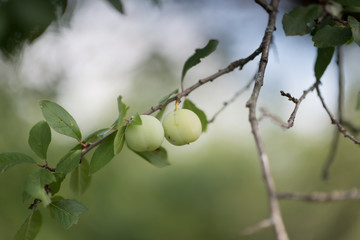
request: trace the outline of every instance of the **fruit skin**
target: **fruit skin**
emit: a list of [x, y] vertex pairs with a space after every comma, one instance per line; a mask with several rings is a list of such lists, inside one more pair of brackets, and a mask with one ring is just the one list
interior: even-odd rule
[[165, 131], [165, 137], [171, 144], [179, 146], [183, 145], [188, 144], [197, 140], [200, 136], [202, 131], [202, 127], [201, 122], [198, 116], [193, 112], [187, 109], [180, 109], [167, 114], [162, 123]]
[[139, 115], [142, 121], [142, 125], [130, 125], [126, 128], [125, 133], [125, 139], [127, 143], [128, 147], [135, 151], [139, 152], [148, 151], [153, 151], [160, 147], [164, 139], [164, 130], [159, 120], [152, 116], [148, 115]]

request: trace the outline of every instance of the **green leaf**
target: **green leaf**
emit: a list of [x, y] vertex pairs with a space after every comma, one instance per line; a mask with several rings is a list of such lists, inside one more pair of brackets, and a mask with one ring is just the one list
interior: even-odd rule
[[333, 47], [344, 44], [350, 39], [352, 35], [351, 32], [350, 28], [343, 27], [339, 26], [334, 26], [326, 25], [326, 26], [318, 30], [315, 34], [312, 39], [316, 47], [321, 48]]
[[[179, 89], [176, 89], [169, 94], [162, 98], [159, 102], [159, 104], [163, 104], [171, 97], [175, 95], [179, 92]], [[163, 108], [159, 110], [155, 117], [159, 120], [161, 120], [162, 117], [165, 111], [166, 107], [165, 105]]]
[[48, 170], [43, 168], [36, 172], [30, 175], [29, 176], [26, 180], [24, 189], [26, 193], [35, 198], [41, 199], [43, 203], [46, 207], [51, 201], [50, 197], [47, 193], [44, 188], [44, 186], [53, 182], [57, 180], [56, 179], [54, 175]]
[[76, 151], [71, 151], [66, 154], [58, 163], [56, 167], [56, 172], [62, 173], [65, 175], [71, 172], [77, 167], [80, 162], [81, 155], [82, 151], [80, 150], [74, 150]]
[[53, 102], [46, 100], [42, 100], [38, 103], [40, 103], [41, 109], [44, 117], [50, 126], [52, 128], [57, 132], [64, 135], [77, 139], [79, 141], [81, 141], [82, 136], [79, 128], [75, 120], [74, 119], [64, 108], [57, 104]]
[[[85, 138], [82, 141], [83, 144], [90, 143], [94, 142], [100, 139], [110, 131], [112, 129], [106, 128], [102, 128], [104, 129], [97, 130], [91, 133]], [[70, 150], [76, 150], [83, 149], [83, 145], [79, 143], [74, 147]]]
[[127, 112], [129, 108], [126, 104], [122, 102], [122, 96], [117, 97], [118, 107], [119, 117], [117, 118], [121, 120], [120, 121], [118, 120], [117, 125], [118, 126], [122, 126], [125, 122], [124, 118], [126, 117]]
[[51, 191], [52, 195], [56, 194], [60, 189], [62, 183], [65, 178], [65, 174], [61, 172], [54, 172], [53, 174], [56, 180], [48, 185], [48, 186]]
[[29, 145], [36, 155], [43, 159], [47, 159], [47, 153], [48, 147], [51, 141], [51, 131], [49, 126], [47, 122], [45, 121], [40, 121], [31, 128], [33, 129], [30, 130], [28, 142]]
[[360, 110], [360, 90], [357, 95], [357, 99], [356, 110]]
[[209, 40], [209, 41], [205, 47], [200, 49], [196, 49], [194, 54], [190, 57], [188, 58], [183, 67], [181, 79], [181, 82], [183, 82], [185, 76], [188, 70], [201, 62], [201, 59], [206, 57], [216, 50], [218, 43], [218, 41], [216, 40]]
[[139, 114], [137, 112], [134, 117], [131, 117], [133, 118], [129, 121], [128, 125], [142, 125], [142, 120]]
[[53, 201], [49, 206], [50, 210], [53, 215], [64, 228], [67, 229], [72, 226], [72, 225], [77, 223], [80, 215], [88, 210], [83, 204], [74, 200], [68, 199], [63, 199], [61, 200]]
[[334, 0], [334, 1], [346, 6], [360, 6], [360, 1], [358, 0]]
[[17, 231], [16, 235], [14, 236], [14, 240], [31, 240], [35, 239], [36, 236], [40, 230], [40, 229], [42, 222], [42, 217], [40, 211], [36, 210], [32, 210], [28, 216]]
[[31, 163], [35, 164], [36, 162], [30, 157], [24, 154], [17, 152], [7, 152], [3, 153], [0, 153], [0, 173], [4, 172], [9, 168], [14, 166], [18, 164], [25, 163]]
[[310, 33], [315, 24], [315, 19], [319, 18], [322, 14], [323, 13], [323, 9], [320, 5], [316, 4], [312, 4], [305, 7], [299, 7], [294, 9], [288, 13], [284, 14], [282, 21], [284, 31], [287, 36], [304, 35]]
[[321, 78], [327, 67], [331, 61], [334, 51], [334, 47], [331, 47], [327, 48], [318, 48], [317, 51], [317, 57], [314, 69], [316, 78], [318, 81]]
[[31, 196], [27, 193], [24, 191], [23, 190], [22, 196], [22, 200], [23, 204], [26, 204], [31, 198]]
[[160, 168], [170, 165], [169, 161], [168, 163], [168, 158], [166, 149], [162, 147], [160, 147], [160, 148], [154, 151], [138, 152], [133, 151], [140, 156], [153, 165]]
[[163, 104], [171, 97], [179, 92], [179, 89], [176, 89], [164, 97], [159, 101], [159, 104]]
[[188, 99], [186, 99], [183, 104], [183, 108], [186, 109], [193, 111], [199, 118], [201, 122], [202, 128], [202, 132], [205, 132], [207, 128], [207, 125], [208, 123], [206, 114], [200, 109], [191, 101]]
[[125, 14], [124, 8], [122, 2], [119, 0], [108, 0], [109, 3], [118, 11], [122, 14]]
[[348, 22], [350, 26], [353, 38], [356, 44], [358, 44], [359, 47], [360, 45], [360, 22], [357, 21], [354, 17], [350, 16], [348, 18]]
[[360, 13], [360, 6], [347, 6], [343, 8], [343, 11], [347, 13]]
[[154, 116], [160, 121], [161, 121], [161, 117], [162, 119], [164, 113], [166, 109], [166, 106], [165, 106], [160, 110], [159, 110], [157, 114]]
[[[95, 131], [91, 133], [85, 138], [81, 141], [84, 143], [89, 143], [94, 142], [102, 138], [103, 136], [104, 135], [110, 131], [112, 129], [106, 128], [102, 128], [104, 129], [100, 129]], [[81, 144], [78, 145], [82, 146]]]
[[[114, 144], [114, 153], [115, 155], [121, 152], [122, 149], [124, 144], [125, 138], [124, 139], [125, 126], [126, 122], [125, 119], [127, 112], [129, 108], [127, 105], [122, 102], [122, 96], [119, 96], [118, 99], [118, 106], [119, 116], [117, 122], [116, 120], [116, 125], [118, 130], [115, 137]], [[135, 121], [135, 125], [137, 123], [138, 119], [136, 119]], [[136, 117], [140, 118], [140, 117], [137, 113]], [[141, 123], [141, 118], [140, 120], [140, 125]], [[134, 121], [133, 119], [132, 122]], [[120, 122], [119, 120], [120, 118]]]
[[115, 134], [111, 134], [113, 135], [108, 136], [96, 149], [92, 157], [90, 164], [90, 174], [94, 173], [102, 168], [111, 161], [114, 156], [114, 142]]
[[72, 172], [70, 180], [70, 188], [73, 194], [79, 198], [87, 189], [90, 184], [91, 180], [91, 176], [89, 174], [89, 164], [85, 157], [84, 159], [83, 157], [81, 165], [80, 163], [77, 168]]
[[121, 152], [121, 151], [123, 148], [125, 140], [125, 132], [126, 126], [121, 126], [118, 130], [115, 137], [114, 142], [114, 154], [116, 155]]

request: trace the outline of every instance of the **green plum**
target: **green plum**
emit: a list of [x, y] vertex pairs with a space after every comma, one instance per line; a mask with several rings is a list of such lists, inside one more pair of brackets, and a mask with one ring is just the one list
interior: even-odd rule
[[183, 145], [188, 144], [197, 140], [200, 136], [202, 131], [202, 127], [201, 122], [198, 116], [193, 112], [187, 109], [178, 109], [173, 112], [169, 113], [164, 119], [162, 123], [165, 131], [165, 137], [171, 144], [179, 146]]
[[154, 151], [160, 147], [164, 139], [164, 130], [160, 121], [156, 118], [152, 116], [148, 115], [139, 115], [142, 121], [142, 125], [130, 125], [126, 128], [125, 133], [125, 139], [128, 147], [135, 151], [139, 152], [148, 151]]

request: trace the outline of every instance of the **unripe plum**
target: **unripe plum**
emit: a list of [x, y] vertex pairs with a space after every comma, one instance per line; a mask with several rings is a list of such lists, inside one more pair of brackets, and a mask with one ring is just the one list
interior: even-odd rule
[[125, 133], [125, 139], [127, 143], [128, 147], [135, 151], [139, 152], [148, 151], [153, 151], [160, 147], [164, 139], [164, 130], [160, 121], [156, 118], [152, 116], [148, 115], [139, 115], [142, 121], [142, 125], [130, 125], [126, 128]]
[[201, 122], [198, 116], [193, 112], [187, 109], [179, 109], [166, 115], [162, 123], [164, 128], [166, 138], [171, 144], [179, 146], [183, 145], [188, 144], [197, 140], [200, 136], [202, 131], [202, 127]]

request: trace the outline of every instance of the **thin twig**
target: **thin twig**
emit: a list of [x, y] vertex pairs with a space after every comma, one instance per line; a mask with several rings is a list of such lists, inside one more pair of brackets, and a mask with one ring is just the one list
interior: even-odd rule
[[246, 228], [243, 232], [244, 235], [251, 235], [264, 229], [272, 226], [272, 220], [269, 218], [261, 221], [257, 224], [253, 226]]
[[355, 126], [350, 122], [343, 119], [341, 122], [342, 125], [349, 130], [349, 132], [353, 133], [352, 134], [356, 135], [360, 132], [360, 128]]
[[33, 202], [33, 203], [27, 208], [32, 210], [35, 209], [37, 206], [41, 201], [40, 199], [35, 198]]
[[322, 174], [322, 179], [326, 181], [329, 179], [329, 170], [335, 159], [339, 143], [340, 136], [340, 132], [336, 129], [333, 136], [332, 142], [328, 156], [324, 164]]
[[242, 59], [240, 59], [231, 63], [225, 68], [219, 70], [218, 72], [211, 75], [205, 78], [201, 79], [196, 83], [183, 91], [172, 97], [168, 99], [165, 103], [157, 105], [152, 107], [147, 111], [143, 113], [144, 115], [148, 115], [158, 110], [160, 110], [166, 106], [170, 103], [182, 98], [188, 95], [193, 91], [201, 86], [205, 84], [213, 81], [219, 77], [230, 72], [231, 72], [237, 68], [242, 69], [247, 63], [251, 61], [257, 56], [261, 53], [261, 47], [259, 47], [251, 54], [247, 57]]
[[274, 29], [275, 30], [277, 11], [279, 0], [272, 0], [271, 4], [273, 11], [269, 12], [268, 24], [261, 44], [262, 52], [254, 87], [250, 98], [247, 103], [247, 107], [249, 108], [249, 120], [257, 149], [259, 160], [261, 164], [261, 168], [269, 199], [270, 217], [277, 240], [288, 240], [289, 238], [283, 221], [279, 204], [276, 193], [275, 183], [271, 173], [270, 165], [268, 156], [265, 151], [264, 144], [259, 131], [259, 122], [256, 116], [257, 103], [261, 88], [262, 88], [264, 80], [264, 76], [268, 60], [269, 50]]
[[265, 0], [255, 0], [255, 2], [261, 6], [262, 7], [263, 7], [266, 12], [270, 14], [273, 10], [273, 7]]
[[342, 125], [335, 117], [330, 111], [325, 102], [321, 94], [321, 92], [319, 87], [317, 84], [316, 89], [317, 93], [319, 98], [321, 102], [323, 107], [329, 116], [331, 120], [331, 123], [336, 125], [339, 131], [347, 138], [348, 138], [356, 144], [360, 144], [360, 141], [356, 138], [350, 134], [348, 132]]
[[264, 108], [260, 108], [261, 113], [262, 111], [263, 116], [260, 118], [258, 119], [260, 120], [265, 117], [269, 117], [270, 118], [276, 123], [280, 126], [285, 129], [289, 129], [294, 126], [295, 118], [301, 103], [306, 97], [307, 95], [308, 94], [313, 91], [318, 83], [319, 82], [315, 82], [311, 87], [306, 90], [304, 90], [302, 96], [298, 99], [297, 99], [293, 97], [288, 93], [280, 93], [284, 96], [288, 97], [289, 100], [295, 103], [295, 107], [288, 120], [287, 123], [285, 123], [277, 117], [273, 115], [268, 111]]
[[291, 193], [278, 193], [277, 195], [279, 199], [297, 200], [301, 201], [320, 202], [345, 201], [343, 200], [360, 200], [360, 190], [358, 189], [351, 189], [353, 190], [343, 191], [338, 191], [340, 190], [333, 191], [329, 193], [319, 192], [314, 192], [309, 194]]
[[[341, 46], [337, 47], [337, 55], [338, 77], [338, 91], [337, 112], [337, 119], [338, 117], [340, 123], [342, 123], [343, 119], [343, 104], [344, 82], [344, 78], [342, 61]], [[338, 147], [339, 143], [340, 133], [336, 128], [333, 138], [329, 154], [324, 164], [323, 170], [322, 173], [322, 177], [325, 181], [329, 179], [329, 170], [333, 162], [334, 162]]]
[[287, 97], [289, 101], [291, 101], [296, 104], [298, 103], [298, 99], [297, 99], [294, 97], [289, 93], [285, 93], [285, 92], [281, 90], [280, 93], [281, 95]]
[[344, 93], [344, 85], [345, 79], [344, 75], [343, 62], [342, 50], [341, 46], [338, 46], [337, 49], [337, 61], [336, 61], [338, 69], [338, 100], [337, 113], [339, 121], [340, 122], [342, 122], [343, 118], [343, 111]]
[[254, 82], [255, 78], [254, 76], [246, 85], [235, 93], [228, 101], [224, 102], [222, 106], [213, 116], [209, 121], [208, 119], [208, 123], [213, 123], [219, 114], [221, 113], [232, 103], [241, 95], [248, 90], [253, 82]]
[[[332, 11], [328, 9], [329, 5], [330, 4], [327, 4], [323, 5], [323, 13], [319, 18], [315, 19], [315, 22], [318, 24], [322, 22], [325, 18], [325, 17], [329, 16], [332, 20], [336, 21], [345, 26], [348, 26], [348, 22], [335, 15], [333, 15]], [[332, 4], [331, 2], [330, 5]]]
[[283, 126], [284, 128], [288, 129], [292, 127], [293, 127], [295, 121], [296, 115], [302, 101], [306, 98], [307, 94], [311, 92], [315, 89], [318, 84], [318, 82], [315, 82], [311, 87], [304, 91], [303, 92], [302, 96], [299, 98], [295, 105], [294, 109], [289, 118], [287, 122], [288, 122], [288, 124]]

